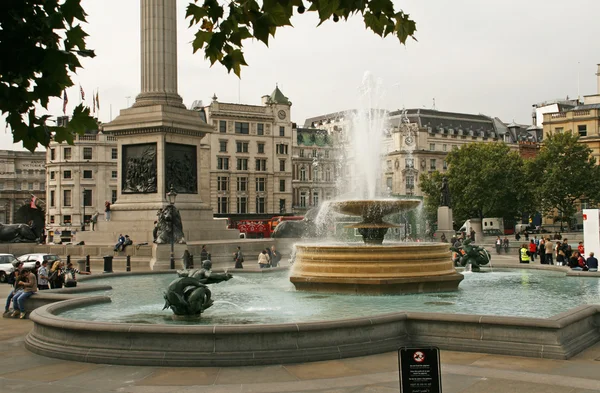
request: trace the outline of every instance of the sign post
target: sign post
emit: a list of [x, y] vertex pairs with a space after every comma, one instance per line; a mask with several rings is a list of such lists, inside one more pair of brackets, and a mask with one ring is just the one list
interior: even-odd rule
[[439, 348], [435, 347], [425, 347], [421, 348], [409, 347], [403, 347], [398, 350], [400, 393], [442, 393], [441, 380], [441, 374]]

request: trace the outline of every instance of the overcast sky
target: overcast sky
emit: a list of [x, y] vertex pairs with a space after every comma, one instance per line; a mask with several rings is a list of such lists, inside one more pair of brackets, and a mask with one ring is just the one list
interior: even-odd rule
[[[382, 39], [366, 29], [360, 17], [356, 16], [347, 22], [328, 22], [317, 28], [317, 17], [306, 14], [295, 17], [292, 21], [295, 27], [280, 29], [268, 48], [258, 41], [245, 44], [246, 59], [250, 66], [243, 69], [241, 80], [217, 64], [211, 68], [202, 53], [192, 54], [191, 41], [195, 32], [184, 18], [188, 0], [177, 0], [178, 10], [179, 92], [188, 108], [195, 99], [208, 104], [214, 92], [221, 102], [236, 102], [259, 105], [261, 95], [270, 94], [277, 83], [283, 92], [293, 102], [292, 120], [302, 125], [306, 118], [355, 107], [358, 101], [357, 90], [365, 70], [384, 80], [387, 90], [384, 101], [387, 109], [432, 107], [434, 98], [438, 110], [485, 114], [499, 117], [506, 122], [531, 123], [531, 104], [557, 98], [576, 97], [578, 93], [578, 74], [581, 95], [597, 94], [596, 64], [600, 62], [600, 45], [597, 19], [600, 12], [600, 0], [579, 0], [571, 5], [561, 0], [402, 0], [393, 2], [417, 21], [417, 42], [410, 40], [404, 47], [393, 37]], [[89, 34], [88, 46], [96, 51], [97, 58], [84, 61], [84, 69], [74, 76], [76, 86], [68, 90], [70, 111], [79, 101], [78, 84], [83, 87], [90, 107], [92, 90], [98, 89], [101, 103], [100, 119], [104, 122], [110, 121], [110, 106], [113, 119], [120, 110], [133, 102], [140, 89], [139, 0], [82, 0], [89, 22], [84, 28]], [[0, 133], [1, 149], [19, 149], [20, 145], [13, 145], [10, 129]], [[50, 112], [56, 116], [62, 114], [62, 101], [57, 99], [50, 104]], [[0, 130], [5, 130], [4, 122], [0, 119]]]

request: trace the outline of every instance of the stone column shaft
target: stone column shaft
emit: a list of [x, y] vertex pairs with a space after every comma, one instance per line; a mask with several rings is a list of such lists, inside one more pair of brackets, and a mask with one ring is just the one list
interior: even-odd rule
[[135, 107], [162, 104], [183, 107], [182, 100], [177, 91], [177, 31], [176, 0], [141, 0], [141, 92], [136, 98]]

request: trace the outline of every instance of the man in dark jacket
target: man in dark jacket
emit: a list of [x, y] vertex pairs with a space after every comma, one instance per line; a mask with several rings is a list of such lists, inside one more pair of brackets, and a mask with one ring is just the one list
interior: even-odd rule
[[595, 259], [594, 252], [590, 252], [586, 262], [586, 266], [587, 265], [590, 272], [597, 272], [598, 270], [598, 261], [596, 257]]

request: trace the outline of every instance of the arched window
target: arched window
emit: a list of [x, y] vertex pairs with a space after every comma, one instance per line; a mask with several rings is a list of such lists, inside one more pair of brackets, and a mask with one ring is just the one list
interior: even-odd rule
[[301, 166], [300, 171], [300, 180], [302, 181], [306, 181], [306, 170], [304, 166]]

